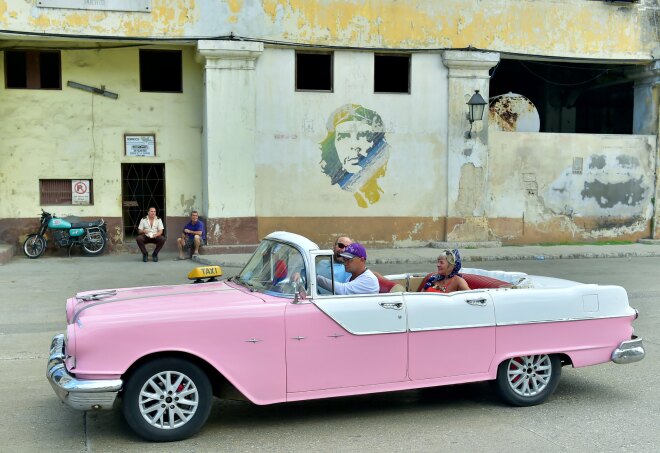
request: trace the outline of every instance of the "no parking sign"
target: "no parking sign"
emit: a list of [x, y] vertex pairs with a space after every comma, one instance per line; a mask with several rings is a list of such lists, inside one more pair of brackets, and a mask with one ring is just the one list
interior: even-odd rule
[[89, 180], [72, 180], [72, 205], [90, 205], [90, 187]]

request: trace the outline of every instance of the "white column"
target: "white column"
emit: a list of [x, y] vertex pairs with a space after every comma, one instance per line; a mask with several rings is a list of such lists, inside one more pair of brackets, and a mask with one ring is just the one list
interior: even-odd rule
[[486, 102], [489, 97], [489, 70], [499, 62], [499, 53], [468, 51], [443, 51], [442, 56], [443, 62], [448, 69], [448, 114], [447, 173], [447, 241], [465, 242], [490, 240], [488, 232], [487, 206], [488, 194], [488, 106], [486, 106], [483, 120], [473, 122], [471, 136], [468, 133], [470, 129], [467, 103], [477, 89]]
[[203, 164], [204, 210], [211, 223], [218, 219], [256, 218], [255, 203], [255, 167], [254, 160], [255, 140], [256, 102], [254, 76], [255, 61], [263, 51], [263, 43], [257, 42], [225, 41], [208, 41], [204, 40], [197, 43], [197, 60], [204, 64], [204, 97]]
[[634, 68], [626, 74], [634, 83], [633, 134], [656, 135], [656, 172], [654, 184], [653, 210], [650, 235], [650, 239], [660, 239], [660, 139], [660, 120], [659, 109], [660, 95], [659, 91], [660, 81], [660, 61], [656, 61], [643, 68]]

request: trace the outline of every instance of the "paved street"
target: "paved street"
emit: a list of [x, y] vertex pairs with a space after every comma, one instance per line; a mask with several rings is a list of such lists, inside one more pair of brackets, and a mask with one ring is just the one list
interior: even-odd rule
[[[56, 450], [80, 452], [131, 451], [223, 451], [232, 452], [283, 451], [300, 452], [374, 451], [385, 452], [408, 451], [474, 451], [507, 452], [520, 449], [542, 452], [586, 451], [591, 452], [655, 452], [660, 441], [660, 361], [658, 354], [660, 339], [660, 257], [531, 260], [464, 262], [464, 266], [521, 271], [601, 284], [620, 284], [628, 290], [632, 305], [640, 310], [640, 318], [635, 324], [636, 332], [646, 340], [647, 356], [642, 362], [624, 366], [609, 364], [579, 369], [565, 368], [556, 394], [543, 405], [527, 408], [511, 408], [498, 401], [486, 383], [258, 407], [249, 403], [216, 401], [206, 427], [195, 437], [172, 445], [142, 442], [125, 424], [119, 411], [82, 414], [60, 404], [45, 378], [46, 352], [53, 334], [64, 329], [64, 299], [77, 291], [113, 287], [186, 282], [186, 275], [196, 264], [163, 254], [159, 263], [142, 263], [137, 255], [116, 254], [95, 258], [48, 257], [33, 261], [19, 256], [0, 268], [1, 308], [0, 331], [0, 377], [4, 384], [2, 401], [5, 411], [0, 423], [0, 451], [33, 451]], [[411, 271], [432, 271], [433, 264], [376, 264], [372, 268], [384, 274]], [[232, 275], [240, 269], [226, 268], [226, 275]]]

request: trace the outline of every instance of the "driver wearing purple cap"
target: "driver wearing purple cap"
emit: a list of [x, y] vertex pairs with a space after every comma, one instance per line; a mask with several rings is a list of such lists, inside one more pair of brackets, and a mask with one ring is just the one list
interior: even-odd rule
[[[379, 287], [378, 280], [372, 271], [366, 268], [366, 260], [367, 256], [365, 248], [361, 244], [354, 242], [346, 247], [339, 255], [344, 258], [344, 266], [346, 271], [351, 274], [350, 280], [346, 283], [334, 282], [334, 293], [338, 295], [363, 294], [379, 293]], [[328, 278], [317, 274], [317, 284], [323, 288], [332, 291], [333, 282]]]

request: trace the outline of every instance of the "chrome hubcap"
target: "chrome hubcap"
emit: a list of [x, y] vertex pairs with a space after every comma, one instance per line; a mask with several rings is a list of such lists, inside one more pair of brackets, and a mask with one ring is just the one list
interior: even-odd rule
[[552, 372], [551, 361], [549, 355], [534, 355], [514, 358], [509, 361], [507, 373], [508, 382], [512, 390], [517, 394], [524, 397], [529, 397], [537, 395], [546, 388], [550, 380]]
[[141, 389], [139, 397], [139, 406], [141, 415], [150, 425], [160, 429], [172, 429], [181, 427], [193, 417], [199, 404], [199, 392], [193, 381], [187, 375], [174, 371], [163, 371], [153, 376], [147, 380]]

